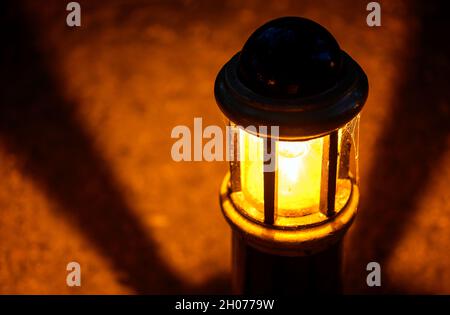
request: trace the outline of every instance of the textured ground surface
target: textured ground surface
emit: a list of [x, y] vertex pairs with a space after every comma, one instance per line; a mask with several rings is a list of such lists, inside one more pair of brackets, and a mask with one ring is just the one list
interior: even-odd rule
[[[365, 23], [365, 1], [82, 1], [82, 28], [70, 30], [65, 24], [65, 1], [28, 1], [3, 10], [9, 20], [2, 49], [0, 123], [0, 293], [168, 293], [227, 292], [230, 269], [229, 230], [219, 210], [217, 192], [227, 164], [216, 162], [175, 163], [170, 157], [172, 127], [181, 124], [192, 126], [194, 117], [204, 117], [204, 124], [223, 124], [213, 97], [213, 83], [218, 70], [242, 45], [255, 28], [270, 18], [286, 15], [300, 15], [314, 19], [328, 28], [342, 45], [366, 70], [370, 83], [370, 95], [362, 116], [360, 154], [362, 200], [359, 215], [346, 240], [346, 292], [450, 293], [450, 159], [448, 74], [449, 70], [448, 39], [440, 37], [449, 32], [443, 11], [434, 6], [420, 7], [409, 1], [382, 2], [382, 27], [371, 29]], [[376, 290], [365, 287], [365, 266], [370, 261], [379, 261], [383, 269], [382, 287]], [[74, 260], [82, 264], [82, 288], [67, 288], [65, 265]]]

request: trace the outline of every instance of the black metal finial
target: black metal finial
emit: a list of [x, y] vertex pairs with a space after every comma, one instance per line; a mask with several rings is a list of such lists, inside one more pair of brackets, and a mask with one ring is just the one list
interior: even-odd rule
[[284, 98], [303, 97], [313, 95], [325, 91], [335, 85], [342, 67], [342, 57], [340, 47], [332, 35], [322, 26], [308, 19], [299, 17], [283, 17], [270, 21], [259, 28], [249, 37], [242, 50], [240, 56], [238, 74], [243, 83], [255, 92], [259, 94], [271, 97]]

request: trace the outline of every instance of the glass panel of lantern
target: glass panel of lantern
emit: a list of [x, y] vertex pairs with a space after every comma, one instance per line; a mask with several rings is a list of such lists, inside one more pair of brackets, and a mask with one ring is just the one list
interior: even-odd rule
[[[274, 174], [274, 180], [270, 183], [266, 183], [270, 177], [264, 175], [264, 138], [230, 122], [231, 130], [231, 138], [233, 151], [230, 164], [231, 182], [230, 180], [231, 198], [236, 207], [251, 219], [283, 227], [295, 227], [320, 222], [337, 213], [345, 206], [351, 194], [352, 184], [357, 182], [358, 176], [358, 137], [359, 115], [341, 128], [327, 135], [304, 141], [281, 141], [275, 140], [275, 152], [276, 166]], [[267, 212], [267, 202], [273, 202], [273, 212]], [[266, 190], [273, 190], [273, 200], [267, 200], [268, 195]]]

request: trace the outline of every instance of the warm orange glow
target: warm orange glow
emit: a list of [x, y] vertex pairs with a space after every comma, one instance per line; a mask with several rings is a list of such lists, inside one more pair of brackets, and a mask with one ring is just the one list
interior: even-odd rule
[[[318, 210], [320, 195], [320, 187], [323, 138], [319, 138], [310, 141], [296, 142], [278, 141], [276, 146], [277, 156], [277, 214], [284, 216], [298, 216], [313, 212]], [[243, 153], [241, 157], [241, 171], [242, 191], [245, 198], [252, 206], [260, 211], [263, 211], [264, 192], [263, 177], [263, 139], [242, 130], [240, 130], [240, 152]]]
[[[305, 141], [276, 141], [277, 162], [275, 191], [276, 197], [276, 224], [285, 226], [316, 222], [326, 218], [320, 211], [320, 199], [321, 189], [324, 137]], [[241, 183], [241, 191], [233, 193], [233, 198], [249, 215], [261, 221], [264, 221], [264, 175], [263, 168], [264, 162], [263, 139], [239, 128], [240, 153], [241, 165], [240, 169]], [[351, 190], [351, 184], [348, 178], [337, 179], [336, 201], [335, 205], [337, 210], [341, 209], [349, 198]], [[343, 130], [340, 130], [339, 140], [341, 141]]]
[[248, 133], [241, 129], [239, 129], [241, 160], [241, 180], [242, 190], [245, 199], [251, 203], [255, 208], [262, 211], [264, 198], [263, 171], [263, 139]]
[[320, 198], [320, 186], [322, 159], [323, 139], [319, 138], [314, 140], [299, 142], [285, 142], [283, 141], [277, 142], [277, 160], [278, 164], [277, 181], [277, 203], [278, 215], [289, 216], [295, 216], [307, 214], [318, 210]]

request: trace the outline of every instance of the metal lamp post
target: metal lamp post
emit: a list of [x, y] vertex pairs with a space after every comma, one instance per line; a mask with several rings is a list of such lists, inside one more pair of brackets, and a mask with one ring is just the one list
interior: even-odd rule
[[232, 57], [219, 72], [215, 84], [216, 100], [230, 127], [232, 147], [230, 169], [221, 186], [220, 197], [222, 211], [232, 229], [233, 285], [236, 293], [260, 294], [265, 293], [339, 293], [341, 286], [341, 246], [343, 237], [355, 216], [359, 198], [357, 165], [358, 161], [358, 134], [359, 114], [368, 95], [368, 82], [365, 73], [351, 57], [341, 50], [335, 39], [325, 28], [310, 20], [297, 17], [285, 17], [270, 21], [258, 29], [249, 37], [242, 50]]

